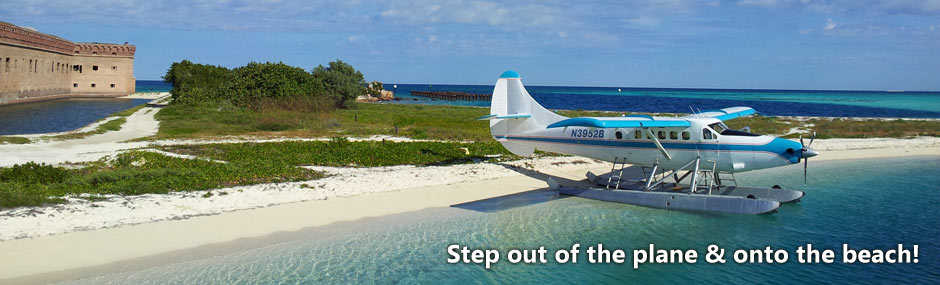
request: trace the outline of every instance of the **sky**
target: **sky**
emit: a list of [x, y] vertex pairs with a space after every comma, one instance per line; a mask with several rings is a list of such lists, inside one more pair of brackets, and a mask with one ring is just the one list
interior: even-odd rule
[[940, 91], [940, 0], [736, 0], [506, 1], [385, 1], [203, 0], [184, 1], [162, 0], [53, 1], [37, 0], [7, 0], [0, 7], [0, 20], [79, 42], [129, 43], [136, 45], [135, 76], [141, 80], [160, 79], [171, 63], [185, 59], [200, 63], [236, 67], [252, 61], [280, 62], [309, 69], [339, 58], [363, 72], [367, 80], [390, 83], [492, 84], [504, 70], [516, 70], [527, 85], [641, 87], [876, 90], [915, 90]]

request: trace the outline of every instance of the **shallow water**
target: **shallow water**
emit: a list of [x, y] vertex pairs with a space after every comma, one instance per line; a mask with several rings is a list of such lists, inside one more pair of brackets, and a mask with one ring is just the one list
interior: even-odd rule
[[[940, 92], [835, 91], [789, 90], [756, 90], [632, 88], [599, 87], [526, 86], [527, 91], [543, 106], [550, 109], [625, 111], [635, 112], [690, 113], [690, 107], [698, 110], [717, 109], [734, 106], [749, 106], [766, 115], [797, 116], [866, 117], [940, 118]], [[478, 85], [439, 85], [399, 84], [395, 96], [404, 99], [393, 103], [441, 104], [489, 107], [489, 101], [444, 101], [409, 95], [411, 90], [457, 91], [473, 93], [491, 94], [494, 86]], [[393, 89], [391, 84], [385, 84], [386, 88]]]
[[151, 100], [145, 99], [93, 98], [72, 98], [37, 102], [0, 106], [0, 135], [35, 134], [40, 133], [63, 132], [77, 129], [106, 117], [111, 114], [146, 103]]
[[[176, 263], [136, 271], [77, 280], [73, 283], [332, 283], [455, 283], [467, 280], [485, 283], [570, 283], [605, 282], [670, 283], [694, 281], [698, 283], [817, 282], [850, 283], [886, 282], [939, 283], [940, 207], [940, 178], [936, 174], [940, 168], [940, 157], [927, 157], [823, 162], [811, 162], [807, 197], [800, 203], [783, 205], [775, 215], [724, 215], [661, 210], [568, 197], [560, 198], [544, 191], [529, 192], [506, 203], [484, 203], [462, 207], [440, 208], [303, 230], [295, 238], [268, 246], [219, 256]], [[578, 264], [512, 264], [502, 261], [489, 270], [480, 265], [446, 263], [446, 247], [451, 244], [500, 249], [545, 247], [551, 252], [580, 242], [584, 247], [602, 242], [606, 247], [626, 249], [629, 263], [632, 248], [644, 248], [654, 242], [658, 248], [698, 249], [700, 258], [698, 264], [645, 265], [634, 271], [631, 264], [588, 264], [583, 249]], [[919, 264], [798, 264], [793, 249], [806, 243], [813, 243], [816, 248], [830, 248], [840, 252], [843, 242], [855, 248], [892, 248], [898, 243], [919, 245]], [[784, 264], [708, 264], [703, 261], [707, 244], [717, 244], [726, 249], [774, 247], [788, 249], [791, 261]], [[802, 166], [794, 165], [782, 168], [738, 174], [738, 179], [743, 185], [766, 186], [779, 183], [786, 188], [801, 188]]]

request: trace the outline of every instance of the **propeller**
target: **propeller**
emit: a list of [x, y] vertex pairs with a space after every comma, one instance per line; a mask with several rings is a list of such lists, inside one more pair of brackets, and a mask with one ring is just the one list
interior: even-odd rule
[[813, 132], [813, 134], [809, 143], [810, 144], [804, 144], [803, 138], [800, 134], [800, 141], [802, 148], [801, 156], [804, 160], [804, 188], [807, 183], [807, 178], [808, 160], [809, 158], [817, 155], [818, 153], [810, 148], [812, 144], [816, 137], [816, 132]]

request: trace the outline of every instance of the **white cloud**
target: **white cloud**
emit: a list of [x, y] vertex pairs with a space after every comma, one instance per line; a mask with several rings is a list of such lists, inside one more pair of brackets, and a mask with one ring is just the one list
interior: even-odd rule
[[651, 27], [660, 25], [661, 21], [660, 19], [652, 17], [647, 16], [643, 16], [641, 17], [633, 18], [626, 21], [632, 25], [636, 26], [647, 27]]
[[736, 2], [737, 5], [746, 6], [772, 7], [777, 6], [781, 4], [786, 1], [774, 0], [740, 0]]
[[839, 25], [830, 18], [828, 19], [827, 20], [825, 25], [822, 30], [829, 31], [834, 29]]

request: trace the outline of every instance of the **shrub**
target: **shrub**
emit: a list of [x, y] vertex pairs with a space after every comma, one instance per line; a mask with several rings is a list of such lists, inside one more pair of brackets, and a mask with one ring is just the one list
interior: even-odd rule
[[224, 97], [224, 92], [223, 88], [225, 83], [231, 80], [231, 71], [225, 67], [200, 64], [195, 64], [187, 60], [179, 62], [173, 63], [167, 72], [163, 77], [164, 81], [172, 85], [171, 93], [173, 98], [173, 103], [191, 103], [195, 102], [217, 100]]
[[366, 93], [371, 96], [373, 97], [377, 97], [377, 98], [382, 96], [382, 91], [384, 90], [384, 86], [383, 83], [377, 81], [373, 81], [368, 84], [368, 85], [366, 89]]
[[29, 162], [22, 165], [18, 164], [6, 169], [0, 170], [0, 182], [23, 183], [56, 183], [61, 182], [68, 178], [69, 174], [66, 169], [45, 164], [46, 163], [38, 164], [34, 162]]
[[175, 104], [184, 104], [189, 105], [209, 101], [228, 101], [239, 107], [266, 108], [298, 105], [315, 108], [311, 111], [339, 108], [353, 107], [356, 97], [366, 93], [363, 75], [353, 67], [339, 60], [329, 63], [329, 67], [319, 66], [310, 72], [282, 63], [264, 63], [252, 62], [244, 66], [229, 70], [225, 67], [200, 64], [195, 64], [187, 60], [173, 63], [163, 78], [172, 85], [171, 93]]
[[337, 102], [337, 107], [346, 108], [354, 106], [356, 97], [365, 93], [364, 80], [363, 74], [351, 66], [342, 61], [337, 59], [336, 61], [330, 62], [328, 68], [321, 65], [315, 68], [312, 73], [315, 78], [323, 83], [326, 88], [327, 93]]

